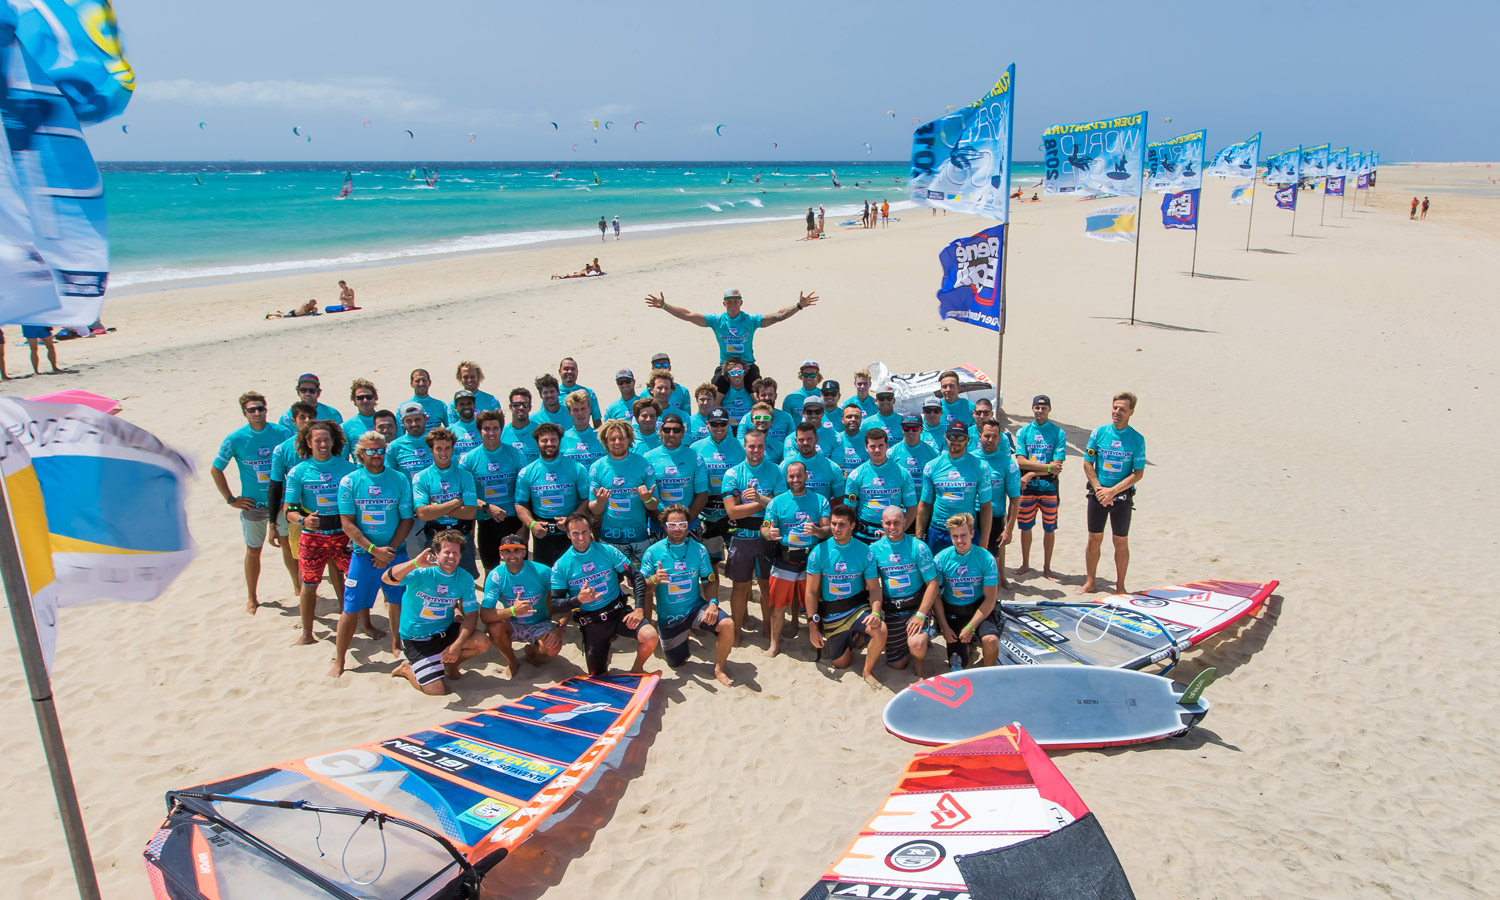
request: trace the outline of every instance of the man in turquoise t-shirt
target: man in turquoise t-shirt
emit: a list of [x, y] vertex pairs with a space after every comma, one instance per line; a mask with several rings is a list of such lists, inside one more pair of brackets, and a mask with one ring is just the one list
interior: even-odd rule
[[633, 420], [630, 424], [633, 432], [633, 449], [637, 454], [643, 456], [648, 452], [660, 446], [660, 436], [658, 432], [658, 419], [661, 409], [655, 398], [645, 397], [639, 399], [632, 405], [632, 414]]
[[836, 434], [829, 456], [838, 464], [846, 476], [851, 473], [868, 458], [863, 434], [861, 430], [862, 414], [857, 406], [847, 405], [841, 409], [841, 430]]
[[561, 458], [559, 452], [561, 428], [551, 422], [536, 426], [535, 434], [540, 455], [538, 459], [524, 467], [517, 477], [515, 494], [516, 514], [532, 539], [534, 560], [550, 567], [570, 545], [564, 528], [567, 516], [585, 512], [590, 495], [587, 472], [573, 461]]
[[414, 401], [407, 401], [397, 411], [404, 432], [390, 443], [388, 463], [409, 478], [413, 478], [420, 472], [432, 464], [431, 452], [425, 440], [426, 433], [430, 430], [426, 425], [428, 417], [420, 404]]
[[687, 431], [684, 443], [690, 447], [709, 436], [708, 418], [711, 412], [717, 405], [717, 392], [712, 386], [704, 383], [693, 393], [697, 409], [687, 420]]
[[349, 536], [353, 548], [338, 628], [339, 648], [331, 675], [336, 678], [343, 672], [345, 652], [352, 637], [356, 615], [372, 608], [379, 594], [384, 593], [392, 625], [392, 653], [399, 653], [399, 624], [401, 591], [388, 586], [382, 588], [381, 576], [393, 563], [406, 561], [405, 542], [414, 525], [414, 511], [410, 480], [398, 470], [386, 466], [387, 448], [384, 437], [377, 433], [363, 437], [356, 447], [355, 459], [361, 467], [345, 476], [339, 483], [338, 507], [344, 533]]
[[857, 511], [859, 517], [856, 527], [856, 537], [867, 544], [874, 544], [883, 532], [882, 519], [885, 508], [892, 506], [900, 508], [905, 516], [913, 516], [917, 513], [918, 491], [902, 465], [889, 459], [887, 452], [887, 439], [883, 429], [875, 428], [862, 433], [869, 459], [851, 471], [846, 483], [844, 501]]
[[598, 459], [606, 454], [599, 434], [595, 431], [587, 394], [580, 390], [565, 396], [564, 404], [571, 422], [557, 422], [564, 429], [560, 451], [562, 456], [577, 463], [586, 470]]
[[664, 410], [677, 409], [683, 416], [686, 421], [692, 400], [690, 393], [684, 385], [676, 383], [676, 378], [671, 374], [672, 369], [670, 355], [664, 352], [657, 352], [651, 358], [652, 378], [663, 373], [673, 378], [673, 388], [669, 399], [663, 406]]
[[415, 403], [423, 410], [425, 417], [423, 432], [438, 426], [447, 424], [448, 408], [443, 402], [429, 395], [432, 382], [429, 372], [421, 368], [412, 370], [410, 377], [410, 384], [415, 394], [401, 406], [405, 408], [406, 404]]
[[[685, 427], [682, 416], [676, 412], [668, 412], [660, 423], [661, 446], [644, 454], [645, 458], [652, 471], [659, 510], [675, 504], [683, 505], [687, 510], [690, 523], [696, 521], [708, 498], [709, 478], [702, 461], [691, 447], [684, 444]], [[653, 528], [653, 533], [660, 533], [659, 529]]]
[[520, 470], [527, 464], [521, 454], [503, 440], [504, 416], [499, 410], [485, 410], [476, 417], [482, 444], [462, 457], [459, 463], [473, 475], [478, 495], [475, 536], [476, 552], [487, 573], [493, 571], [501, 562], [500, 543], [502, 538], [522, 530], [523, 526], [515, 514], [515, 486]]
[[720, 407], [715, 407], [708, 413], [707, 420], [711, 435], [694, 443], [692, 448], [702, 464], [709, 483], [705, 504], [701, 513], [701, 539], [715, 564], [721, 559], [729, 536], [729, 522], [724, 503], [723, 478], [730, 469], [745, 459], [744, 447], [731, 436], [728, 414]]
[[640, 396], [636, 390], [636, 380], [632, 370], [627, 368], [618, 370], [615, 377], [619, 398], [611, 403], [604, 413], [604, 419], [617, 419], [630, 420], [633, 416], [633, 405]]
[[988, 464], [967, 452], [968, 429], [956, 421], [949, 426], [945, 436], [949, 452], [934, 459], [924, 468], [918, 512], [918, 535], [923, 535], [935, 555], [952, 542], [946, 527], [947, 520], [954, 515], [965, 513], [975, 516], [978, 523], [979, 544], [987, 547], [991, 530], [993, 486]]
[[937, 634], [933, 610], [936, 599], [927, 595], [927, 585], [937, 576], [930, 550], [925, 544], [906, 533], [906, 516], [901, 507], [893, 505], [883, 509], [881, 524], [882, 537], [871, 545], [871, 553], [880, 574], [884, 614], [887, 619], [886, 657], [888, 666], [894, 669], [905, 669], [909, 659], [914, 659], [917, 679], [924, 677], [922, 664], [931, 641]]
[[[291, 408], [292, 420], [288, 437], [274, 448], [271, 461], [270, 482], [267, 488], [267, 508], [277, 517], [278, 527], [287, 530], [286, 540], [295, 548], [298, 536], [293, 524], [287, 520], [283, 508], [286, 478], [290, 470], [307, 457], [298, 449], [297, 438], [302, 427], [313, 421], [316, 413], [316, 407], [312, 404], [299, 401]], [[286, 542], [274, 531], [268, 531], [267, 537], [273, 546], [281, 547]]]
[[782, 462], [787, 438], [792, 434], [795, 424], [787, 414], [774, 408], [771, 404], [763, 401], [758, 401], [740, 421], [738, 435], [742, 443], [749, 431], [758, 430], [764, 435], [766, 448], [766, 457], [779, 466]]
[[503, 426], [502, 440], [518, 452], [527, 464], [534, 461], [540, 456], [533, 431], [538, 423], [532, 421], [530, 417], [533, 401], [530, 390], [524, 387], [519, 387], [512, 390], [508, 399], [511, 416], [511, 421]]
[[467, 539], [473, 527], [478, 505], [477, 487], [472, 473], [455, 460], [453, 432], [445, 427], [440, 426], [427, 433], [425, 440], [433, 456], [433, 465], [419, 472], [413, 479], [413, 503], [417, 519], [422, 523], [421, 540], [425, 546], [439, 531], [454, 530], [466, 536], [459, 565], [477, 579], [479, 575], [472, 542]]
[[[927, 463], [936, 458], [938, 454], [937, 449], [923, 439], [921, 418], [914, 415], [902, 415], [899, 441], [892, 444], [889, 450], [889, 455], [892, 460], [903, 466], [920, 495], [922, 475]], [[916, 516], [908, 516], [908, 528], [915, 534]]]
[[943, 409], [941, 400], [934, 398], [928, 398], [922, 406], [922, 439], [930, 445], [941, 454], [946, 448], [946, 435], [948, 424], [943, 415]]
[[[608, 452], [590, 467], [590, 509], [599, 526], [600, 540], [618, 550], [638, 569], [644, 552], [651, 544], [650, 523], [658, 507], [658, 500], [654, 493], [656, 482], [651, 466], [642, 455], [630, 452], [635, 434], [627, 424], [619, 420], [609, 420], [600, 429]], [[652, 612], [651, 598], [645, 588], [643, 578], [637, 575], [634, 590], [637, 601], [649, 618]]]
[[832, 459], [833, 449], [838, 432], [824, 419], [824, 406], [822, 400], [816, 397], [809, 397], [803, 401], [803, 418], [795, 427], [784, 443], [783, 454], [783, 461], [793, 457], [798, 451], [796, 435], [802, 431], [804, 425], [811, 427], [814, 433], [813, 446], [816, 452]]
[[355, 378], [351, 384], [350, 397], [356, 408], [355, 413], [343, 421], [342, 428], [345, 438], [345, 452], [352, 457], [354, 446], [364, 434], [375, 429], [375, 415], [378, 409], [378, 393], [372, 382], [362, 378]]
[[988, 543], [983, 546], [996, 557], [999, 574], [999, 585], [1002, 589], [1012, 590], [1005, 574], [1005, 555], [1007, 546], [1011, 543], [1015, 523], [1018, 513], [1021, 477], [1014, 453], [999, 422], [992, 418], [976, 425], [975, 430], [980, 441], [972, 455], [985, 462], [990, 470], [992, 489], [990, 497], [993, 520]]
[[[333, 407], [321, 403], [321, 385], [317, 375], [309, 373], [300, 376], [297, 382], [296, 389], [298, 396], [297, 402], [305, 403], [315, 408], [315, 414], [313, 418], [330, 421], [341, 424], [343, 420], [342, 415]], [[278, 420], [278, 424], [290, 432], [295, 432], [293, 419], [295, 414], [290, 406]]]
[[589, 410], [591, 423], [596, 429], [602, 421], [601, 410], [597, 396], [593, 390], [578, 383], [579, 366], [576, 360], [571, 357], [565, 357], [559, 362], [558, 369], [559, 392], [561, 396], [566, 398], [576, 391], [583, 390], [589, 398]]
[[1127, 594], [1125, 583], [1129, 560], [1128, 536], [1134, 505], [1135, 485], [1143, 478], [1146, 454], [1144, 437], [1129, 425], [1137, 403], [1136, 394], [1122, 391], [1112, 399], [1111, 423], [1094, 429], [1085, 448], [1084, 474], [1087, 480], [1087, 514], [1086, 581], [1075, 593], [1092, 593], [1095, 589], [1095, 579], [1106, 519], [1111, 528], [1117, 576], [1113, 592]]
[[935, 600], [940, 596], [940, 625], [945, 639], [950, 668], [964, 668], [972, 663], [971, 651], [975, 637], [979, 638], [983, 666], [993, 665], [998, 657], [1000, 628], [994, 618], [999, 582], [998, 567], [993, 556], [974, 541], [973, 520], [969, 513], [952, 516], [946, 523], [953, 542], [934, 557], [938, 577], [928, 587], [929, 596]]
[[800, 462], [806, 467], [808, 491], [825, 497], [831, 504], [844, 495], [846, 479], [843, 470], [830, 458], [818, 449], [818, 426], [808, 422], [798, 423], [792, 438], [791, 450], [785, 455], [782, 466], [784, 473], [791, 462]]
[[732, 621], [719, 607], [712, 563], [705, 548], [689, 535], [691, 517], [688, 510], [680, 504], [672, 504], [663, 511], [665, 538], [654, 543], [644, 554], [640, 570], [648, 587], [654, 591], [657, 626], [665, 659], [672, 668], [681, 667], [689, 657], [688, 637], [693, 630], [713, 637], [715, 644], [715, 677], [726, 687], [734, 684], [724, 669], [735, 638]]
[[434, 549], [424, 549], [416, 559], [395, 565], [382, 576], [383, 583], [404, 588], [400, 624], [404, 662], [391, 674], [405, 678], [422, 693], [435, 696], [446, 694], [448, 689], [445, 679], [460, 678], [459, 664], [483, 653], [491, 646], [489, 638], [478, 630], [479, 606], [473, 579], [458, 567], [464, 536], [452, 530], [440, 532], [434, 540]]
[[[730, 532], [724, 572], [731, 582], [731, 612], [735, 622], [736, 644], [743, 630], [752, 583], [759, 580], [762, 598], [768, 598], [770, 591], [769, 579], [772, 562], [771, 546], [760, 534], [764, 511], [771, 499], [786, 487], [780, 469], [765, 457], [763, 434], [753, 430], [744, 441], [744, 460], [724, 474], [722, 485], [725, 510], [730, 520]], [[764, 621], [763, 632], [769, 634], [769, 621]]]
[[771, 314], [761, 315], [742, 313], [743, 297], [738, 289], [729, 289], [724, 294], [723, 303], [725, 312], [706, 315], [668, 304], [664, 295], [648, 295], [645, 300], [648, 306], [664, 310], [678, 319], [712, 330], [719, 347], [719, 363], [712, 380], [721, 395], [727, 394], [729, 381], [724, 375], [726, 361], [731, 357], [739, 357], [747, 367], [747, 378], [751, 384], [761, 376], [753, 348], [754, 334], [758, 329], [771, 326], [789, 318], [797, 312], [816, 304], [818, 298], [815, 293], [799, 293], [799, 298], [795, 304]]
[[[276, 424], [267, 422], [267, 400], [258, 392], [245, 392], [239, 399], [239, 407], [248, 423], [224, 438], [211, 466], [210, 475], [224, 502], [239, 512], [245, 546], [244, 571], [248, 596], [246, 610], [253, 615], [259, 606], [257, 592], [260, 570], [261, 548], [276, 517], [270, 510], [268, 493], [274, 448], [289, 436], [287, 431]], [[237, 463], [241, 490], [237, 495], [230, 490], [224, 471], [231, 459]], [[282, 542], [283, 559], [294, 580], [298, 573], [289, 543]]]
[[780, 636], [784, 623], [783, 609], [789, 610], [795, 626], [798, 607], [805, 604], [806, 569], [808, 557], [814, 545], [830, 536], [829, 518], [831, 509], [828, 499], [807, 489], [807, 466], [799, 460], [791, 460], [783, 471], [788, 491], [774, 496], [767, 507], [760, 535], [776, 547], [770, 574], [770, 595], [762, 597], [762, 616], [769, 624], [769, 655], [774, 657], [780, 651]]
[[845, 406], [853, 405], [859, 409], [862, 418], [875, 415], [878, 410], [876, 399], [871, 396], [870, 390], [872, 382], [871, 373], [866, 369], [862, 369], [855, 372], [853, 382], [856, 393], [845, 402]]
[[631, 671], [639, 673], [658, 644], [657, 632], [645, 619], [645, 610], [638, 606], [633, 609], [625, 602], [620, 580], [636, 581], [637, 569], [614, 547], [592, 540], [592, 528], [588, 516], [573, 514], [566, 519], [566, 532], [570, 546], [551, 569], [552, 609], [569, 611], [579, 626], [588, 675], [599, 676], [607, 671], [612, 640], [617, 636], [634, 638], [638, 642], [637, 656]]
[[657, 403], [659, 418], [670, 412], [675, 412], [685, 420], [689, 417], [690, 400], [685, 389], [678, 385], [669, 369], [655, 367], [647, 379], [648, 395]]
[[[299, 528], [297, 559], [301, 578], [300, 610], [303, 633], [297, 644], [312, 644], [317, 590], [326, 569], [338, 600], [342, 605], [344, 594], [344, 578], [350, 563], [350, 541], [343, 532], [338, 507], [338, 489], [343, 477], [355, 468], [342, 454], [342, 430], [336, 422], [319, 421], [308, 426], [297, 438], [308, 458], [294, 466], [286, 477], [285, 516]], [[361, 619], [366, 633], [377, 639], [385, 635], [375, 630], [366, 611]]]
[[974, 424], [973, 407], [969, 400], [961, 396], [961, 382], [958, 374], [952, 370], [943, 372], [940, 376], [939, 387], [942, 397], [942, 409], [945, 424], [960, 423], [968, 427]]
[[878, 391], [874, 394], [876, 410], [873, 414], [866, 415], [860, 427], [864, 430], [879, 428], [885, 431], [889, 445], [893, 446], [902, 436], [901, 427], [903, 416], [894, 411], [895, 394], [892, 390], [884, 389]]
[[820, 390], [821, 376], [820, 367], [816, 360], [806, 359], [799, 369], [800, 387], [790, 391], [782, 400], [781, 409], [795, 418], [802, 414], [804, 400], [809, 396], [821, 399]]
[[454, 435], [454, 455], [459, 459], [479, 445], [480, 441], [476, 419], [475, 397], [472, 392], [462, 390], [455, 393], [450, 409], [449, 429]]
[[[482, 368], [473, 360], [464, 360], [458, 363], [454, 376], [461, 386], [461, 392], [468, 391], [474, 399], [474, 414], [487, 410], [500, 408], [500, 403], [497, 397], [484, 391], [480, 387], [484, 379]], [[451, 427], [455, 419], [456, 408], [450, 404], [448, 425]]]
[[499, 539], [498, 552], [504, 563], [487, 572], [479, 617], [493, 645], [507, 662], [509, 677], [516, 678], [521, 665], [515, 654], [514, 644], [521, 643], [526, 660], [536, 667], [561, 652], [562, 628], [550, 618], [548, 599], [550, 593], [551, 569], [525, 558], [526, 539], [520, 534], [509, 534]]
[[811, 644], [838, 669], [849, 667], [860, 636], [868, 639], [863, 677], [873, 687], [880, 687], [872, 673], [876, 659], [880, 656], [887, 638], [887, 630], [882, 618], [882, 590], [877, 566], [868, 546], [852, 538], [856, 513], [841, 503], [833, 508], [830, 518], [833, 538], [821, 542], [810, 554], [807, 567], [806, 603]]
[[746, 363], [736, 356], [732, 356], [725, 362], [724, 375], [727, 385], [722, 391], [720, 404], [728, 413], [732, 422], [739, 422], [748, 414], [755, 400], [748, 390], [748, 384], [752, 383], [747, 374]]
[[1039, 512], [1043, 527], [1043, 577], [1052, 581], [1059, 580], [1051, 566], [1059, 505], [1059, 479], [1066, 455], [1066, 437], [1061, 427], [1050, 421], [1051, 403], [1048, 395], [1036, 395], [1032, 404], [1034, 420], [1021, 428], [1016, 437], [1016, 459], [1023, 475], [1017, 522], [1020, 528], [1021, 562], [1017, 570], [1017, 576], [1028, 572], [1033, 530]]

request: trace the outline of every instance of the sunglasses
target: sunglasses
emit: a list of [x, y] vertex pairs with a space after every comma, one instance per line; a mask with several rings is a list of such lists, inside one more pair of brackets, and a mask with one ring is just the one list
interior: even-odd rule
[[727, 373], [728, 377], [743, 377], [745, 371], [739, 370], [733, 370]]
[[680, 530], [684, 530], [689, 527], [689, 523], [685, 522], [669, 522], [665, 524], [666, 529]]
[[772, 416], [766, 415], [756, 415], [752, 417], [752, 422], [763, 423], [771, 421]]
[[530, 409], [533, 404], [528, 401], [526, 402], [514, 402], [510, 403], [511, 408], [516, 409]]
[[670, 369], [670, 361], [661, 361], [659, 362], [653, 363], [653, 368], [658, 369]]
[[357, 395], [353, 398], [355, 402], [370, 401], [376, 400], [376, 396], [367, 394], [365, 395]]
[[387, 452], [385, 448], [366, 448], [361, 451], [365, 457], [381, 457], [385, 456]]
[[684, 433], [685, 429], [681, 427], [671, 426], [666, 426], [659, 429], [662, 434], [680, 434]]
[[820, 376], [820, 372], [816, 370], [811, 371], [802, 371], [799, 375], [803, 378], [815, 378]]
[[621, 386], [633, 384], [635, 383], [633, 379], [627, 379], [623, 380], [617, 380], [616, 382], [617, 386]]
[[900, 429], [904, 432], [917, 432], [921, 430], [921, 425], [902, 425]]
[[243, 411], [247, 413], [264, 413], [267, 411], [267, 407], [263, 405], [256, 405], [254, 406], [247, 406], [243, 408]]
[[298, 393], [320, 393], [321, 388], [315, 387], [300, 387], [296, 389]]
[[947, 441], [951, 442], [958, 441], [967, 442], [969, 438], [967, 435], [947, 435]]
[[728, 422], [721, 420], [715, 420], [708, 423], [710, 428], [724, 428], [728, 426]]

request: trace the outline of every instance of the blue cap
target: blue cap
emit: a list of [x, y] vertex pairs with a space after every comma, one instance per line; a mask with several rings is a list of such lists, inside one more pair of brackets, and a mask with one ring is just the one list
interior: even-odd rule
[[907, 414], [901, 416], [901, 426], [914, 425], [919, 426], [922, 424], [920, 416]]

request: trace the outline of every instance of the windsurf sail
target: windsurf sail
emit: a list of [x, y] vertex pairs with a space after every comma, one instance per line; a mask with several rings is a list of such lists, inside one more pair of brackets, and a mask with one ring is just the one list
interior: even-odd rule
[[836, 188], [840, 188], [841, 186], [835, 171], [830, 167], [829, 172], [832, 184]]
[[436, 170], [429, 170], [423, 167], [423, 175], [425, 183], [429, 187], [435, 187], [439, 178], [439, 172]]
[[1001, 664], [1034, 664], [1093, 665], [1137, 670], [1175, 656], [1258, 610], [1280, 583], [1276, 581], [1262, 583], [1212, 580], [1166, 586], [1135, 594], [1113, 595], [1094, 601], [1060, 604], [1002, 604], [1005, 626], [1001, 639]]
[[352, 192], [353, 188], [352, 173], [346, 172], [342, 187], [338, 196], [341, 198], [347, 198]]
[[289, 761], [224, 780], [167, 793], [168, 817], [144, 850], [147, 872], [156, 900], [270, 900], [336, 897], [342, 900], [478, 898], [483, 875], [530, 836], [578, 790], [588, 790], [601, 766], [615, 766], [658, 681], [657, 675], [618, 675], [595, 678], [575, 677], [503, 705], [440, 726], [339, 751]]
[[1000, 898], [1134, 900], [1128, 880], [1100, 824], [1065, 778], [1020, 725], [1012, 725], [970, 739], [917, 753], [906, 767], [889, 797], [839, 860], [835, 862], [801, 900], [837, 900], [850, 897], [910, 900], [996, 900]]

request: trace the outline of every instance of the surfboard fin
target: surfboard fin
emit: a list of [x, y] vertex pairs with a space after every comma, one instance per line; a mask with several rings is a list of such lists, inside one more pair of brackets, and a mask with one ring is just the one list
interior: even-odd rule
[[1190, 683], [1177, 702], [1181, 705], [1190, 706], [1198, 702], [1203, 692], [1216, 676], [1216, 668], [1208, 668], [1199, 673]]

